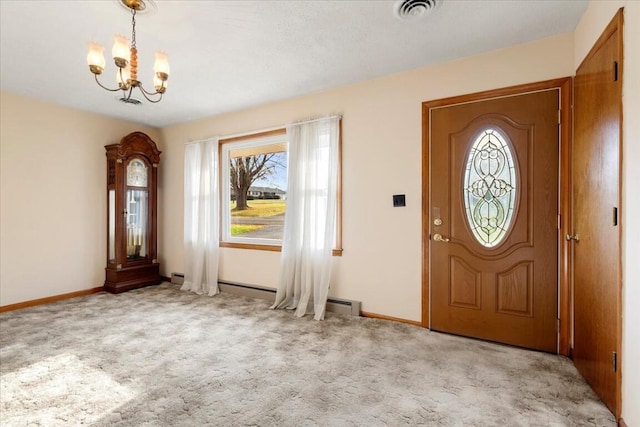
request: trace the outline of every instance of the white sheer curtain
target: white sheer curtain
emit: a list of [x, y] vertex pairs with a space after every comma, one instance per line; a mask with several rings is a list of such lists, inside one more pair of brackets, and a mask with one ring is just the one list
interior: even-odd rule
[[219, 201], [218, 182], [218, 138], [192, 143], [185, 146], [184, 185], [184, 282], [181, 290], [190, 290], [196, 293], [212, 295], [219, 293], [218, 282], [218, 205]]
[[333, 117], [287, 126], [289, 149], [287, 201], [282, 247], [280, 279], [273, 308], [283, 308], [296, 309], [295, 315], [302, 318], [312, 306], [315, 320], [322, 320], [324, 316], [331, 274], [332, 254], [335, 235], [335, 229], [338, 168], [339, 117]]

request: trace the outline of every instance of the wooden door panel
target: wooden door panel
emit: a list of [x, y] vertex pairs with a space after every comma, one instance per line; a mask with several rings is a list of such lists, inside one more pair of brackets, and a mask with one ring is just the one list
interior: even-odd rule
[[620, 356], [621, 317], [620, 312], [620, 226], [614, 219], [614, 213], [620, 206], [620, 171], [621, 75], [615, 76], [616, 69], [621, 70], [621, 24], [622, 16], [619, 12], [577, 71], [574, 86], [575, 91], [574, 108], [575, 113], [573, 166], [574, 180], [573, 204], [574, 214], [574, 233], [580, 237], [574, 243], [574, 336], [573, 357], [575, 365], [595, 391], [616, 416], [620, 414], [620, 370], [616, 369], [615, 358]]
[[[557, 349], [556, 319], [557, 311], [558, 120], [559, 95], [557, 89], [539, 92], [440, 108], [432, 110], [431, 157], [431, 215], [442, 220], [442, 225], [430, 224], [431, 235], [440, 234], [450, 241], [431, 241], [431, 329], [553, 352]], [[473, 142], [487, 129], [497, 130], [505, 139], [508, 151], [512, 154], [515, 180], [516, 195], [511, 222], [501, 240], [490, 248], [482, 244], [474, 236], [464, 203], [465, 172]], [[493, 193], [501, 188], [498, 179], [491, 174], [479, 181], [479, 194], [485, 194], [481, 202], [490, 207], [499, 206], [491, 201]], [[500, 204], [498, 211], [504, 212], [504, 206]], [[486, 229], [493, 229], [490, 220]]]
[[497, 304], [496, 312], [501, 313], [531, 317], [533, 316], [533, 287], [534, 283], [533, 274], [533, 263], [530, 261], [523, 261], [514, 267], [506, 271], [497, 273]]
[[468, 265], [462, 258], [451, 256], [450, 259], [449, 302], [451, 306], [455, 306], [463, 308], [481, 309], [481, 279], [482, 273]]

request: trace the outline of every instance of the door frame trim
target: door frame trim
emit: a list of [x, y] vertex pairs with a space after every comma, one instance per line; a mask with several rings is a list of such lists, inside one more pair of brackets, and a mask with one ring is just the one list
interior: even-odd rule
[[430, 164], [430, 148], [431, 110], [454, 105], [525, 94], [535, 92], [556, 89], [560, 90], [559, 171], [559, 213], [561, 219], [558, 232], [558, 280], [557, 284], [558, 296], [557, 312], [559, 323], [557, 352], [569, 357], [571, 328], [571, 249], [569, 243], [562, 236], [570, 234], [572, 229], [571, 206], [571, 183], [572, 115], [572, 77], [565, 77], [549, 80], [513, 86], [429, 101], [422, 102], [422, 269], [422, 308], [421, 327], [430, 328]]

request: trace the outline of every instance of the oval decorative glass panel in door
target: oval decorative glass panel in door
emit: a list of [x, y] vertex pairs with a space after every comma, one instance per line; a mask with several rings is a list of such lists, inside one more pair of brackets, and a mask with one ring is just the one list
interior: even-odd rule
[[496, 128], [486, 128], [477, 137], [473, 143], [467, 157], [463, 187], [464, 206], [469, 227], [477, 241], [485, 247], [490, 248], [499, 244], [506, 236], [513, 219], [517, 194], [515, 162], [504, 135]]

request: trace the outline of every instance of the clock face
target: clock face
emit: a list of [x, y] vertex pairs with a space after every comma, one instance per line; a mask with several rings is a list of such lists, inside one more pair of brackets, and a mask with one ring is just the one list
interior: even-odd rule
[[127, 169], [127, 186], [142, 187], [147, 187], [148, 183], [148, 169], [142, 160], [135, 158], [128, 163]]

